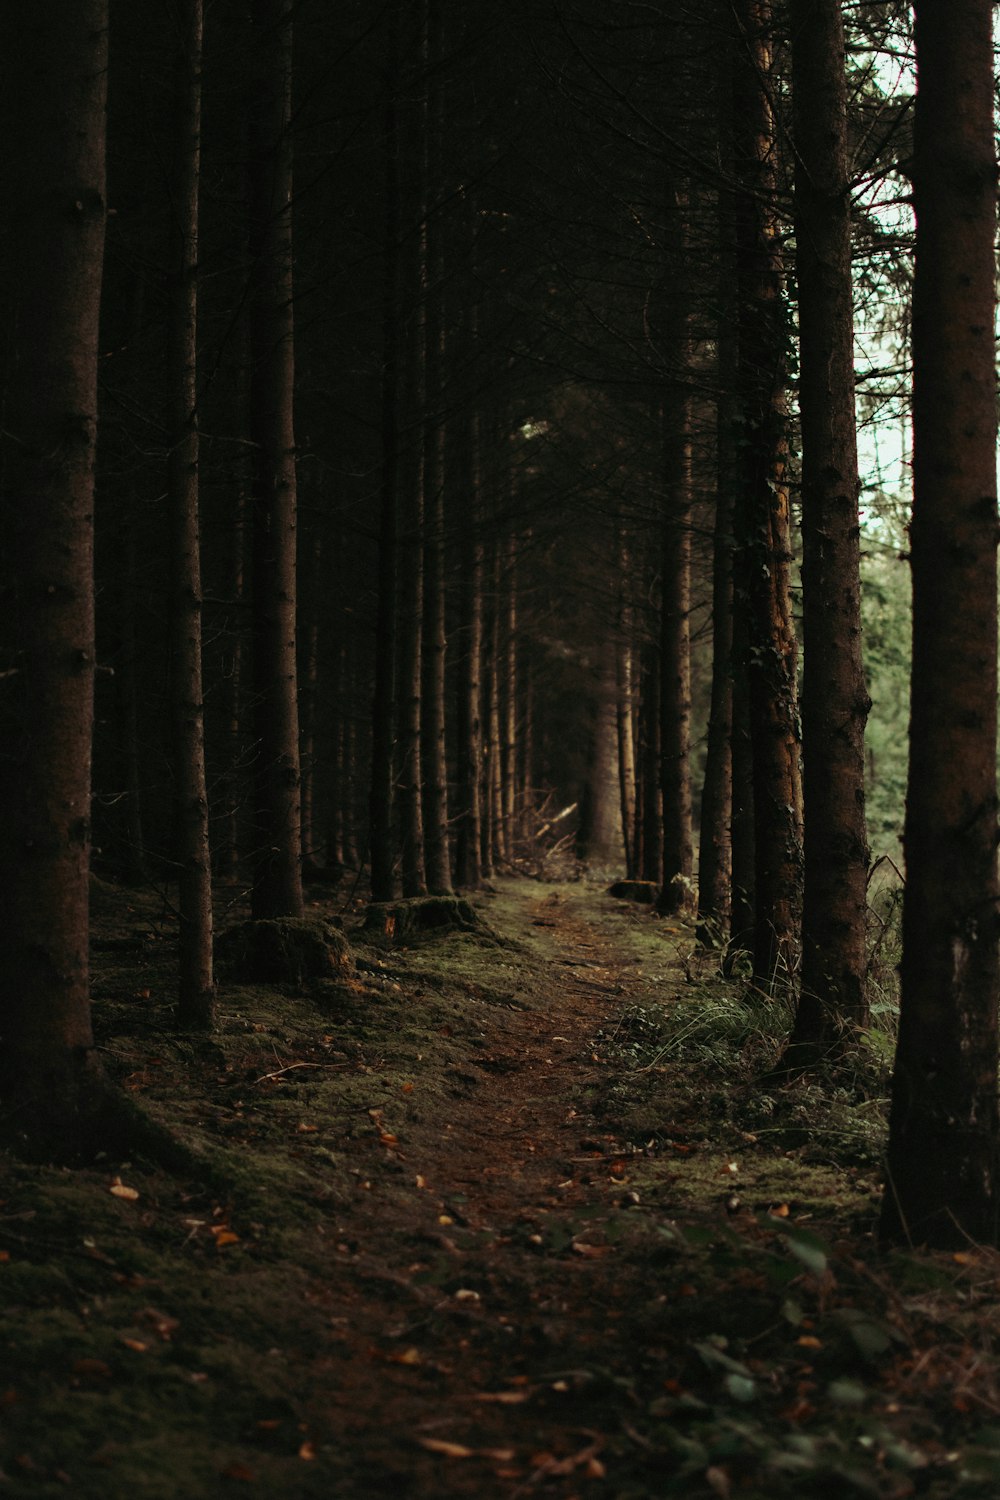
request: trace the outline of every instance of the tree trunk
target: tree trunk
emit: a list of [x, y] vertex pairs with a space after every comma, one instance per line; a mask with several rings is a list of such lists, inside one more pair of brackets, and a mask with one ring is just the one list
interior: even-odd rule
[[719, 394], [716, 410], [716, 503], [713, 533], [712, 568], [712, 677], [699, 836], [698, 889], [698, 939], [707, 946], [724, 945], [728, 937], [731, 906], [733, 779], [732, 735], [733, 731], [733, 492], [736, 473], [735, 410], [732, 389], [726, 383], [735, 363], [735, 347], [730, 328], [720, 323], [717, 334]]
[[257, 820], [252, 909], [256, 919], [301, 915], [304, 910], [301, 875], [301, 795], [296, 664], [296, 466], [293, 416], [294, 356], [291, 196], [292, 192], [291, 86], [292, 82], [292, 0], [252, 0], [256, 75], [250, 111], [250, 242], [252, 269], [250, 304], [251, 371], [250, 380], [250, 425], [256, 460], [253, 490], [253, 641], [257, 752], [256, 805]]
[[997, 611], [996, 401], [994, 352], [996, 191], [993, 122], [992, 6], [985, 0], [916, 0], [917, 94], [913, 166], [917, 227], [913, 322], [914, 396], [914, 507], [910, 534], [914, 613], [909, 776], [905, 824], [906, 884], [904, 900], [901, 1016], [892, 1095], [887, 1181], [881, 1224], [882, 1237], [946, 1247], [998, 1242], [997, 1164], [997, 899], [996, 675]]
[[0, 1086], [4, 1129], [40, 1148], [72, 1148], [93, 1109], [95, 1071], [90, 1015], [88, 948], [91, 741], [95, 655], [93, 602], [93, 486], [97, 408], [98, 334], [105, 218], [105, 102], [107, 55], [106, 0], [53, 0], [25, 11], [8, 31], [1, 113], [5, 156], [0, 171], [9, 224], [0, 241], [0, 370], [5, 400], [0, 447], [0, 630], [4, 647], [0, 670], [0, 725], [5, 755], [0, 787], [0, 881], [6, 905], [0, 935]]
[[743, 40], [735, 87], [735, 137], [740, 186], [737, 196], [737, 234], [740, 323], [740, 380], [744, 458], [738, 519], [739, 556], [747, 598], [749, 711], [753, 772], [755, 865], [754, 984], [770, 992], [778, 974], [792, 975], [797, 962], [801, 899], [801, 783], [796, 672], [797, 646], [791, 608], [790, 575], [792, 559], [787, 465], [786, 356], [787, 334], [780, 243], [773, 212], [775, 139], [769, 92], [771, 18], [769, 0], [736, 0], [734, 7]]
[[423, 486], [425, 506], [422, 739], [424, 832], [427, 885], [432, 894], [447, 895], [452, 891], [449, 827], [446, 722], [445, 496], [446, 427], [443, 382], [445, 346], [443, 229], [441, 223], [443, 120], [439, 71], [441, 57], [440, 12], [437, 0], [424, 0], [424, 58], [426, 74], [426, 95], [423, 113], [423, 251], [424, 337]]
[[464, 463], [458, 487], [460, 507], [460, 596], [457, 727], [456, 881], [460, 889], [477, 889], [482, 879], [482, 811], [481, 804], [482, 740], [483, 570], [483, 549], [479, 531], [479, 426], [477, 413], [469, 414], [466, 438], [468, 465]]
[[399, 313], [400, 239], [399, 0], [390, 0], [387, 16], [386, 96], [384, 110], [384, 255], [381, 402], [381, 460], [378, 559], [378, 592], [373, 699], [369, 845], [371, 896], [374, 902], [392, 901], [396, 893], [395, 844], [393, 826], [395, 794], [395, 708], [398, 518], [397, 490], [399, 466]]
[[517, 539], [511, 534], [506, 540], [502, 584], [502, 603], [503, 617], [500, 707], [500, 770], [503, 834], [503, 844], [510, 858], [514, 854], [518, 832], [517, 763], [518, 646], [517, 635], [518, 608], [517, 599]]
[[172, 429], [168, 468], [171, 549], [170, 668], [179, 899], [179, 981], [177, 1021], [185, 1029], [211, 1029], [214, 1017], [213, 925], [208, 803], [206, 784], [202, 674], [202, 618], [199, 489], [199, 442], [197, 372], [199, 196], [201, 133], [201, 67], [203, 36], [203, 0], [186, 0], [180, 8], [176, 92], [176, 160], [173, 199], [178, 241], [170, 321], [170, 376], [173, 400]]
[[844, 1046], [868, 1020], [865, 986], [868, 854], [864, 799], [864, 732], [869, 702], [861, 656], [859, 487], [854, 390], [854, 332], [844, 30], [841, 0], [793, 0], [791, 11], [796, 160], [795, 223], [800, 345], [799, 401], [802, 453], [802, 492], [804, 671], [802, 702], [804, 761], [804, 871], [801, 993], [787, 1061], [806, 1062]]
[[[671, 393], [665, 423], [666, 512], [662, 521], [662, 565], [660, 653], [660, 777], [663, 817], [663, 881], [656, 908], [664, 916], [683, 911], [690, 905], [690, 882], [693, 869], [692, 804], [690, 770], [690, 733], [691, 699], [690, 657], [691, 457], [689, 395], [680, 386]], [[687, 337], [680, 339], [677, 355], [682, 362], [687, 351]]]
[[619, 602], [616, 641], [616, 678], [617, 694], [616, 705], [619, 781], [626, 873], [628, 880], [637, 877], [635, 824], [636, 820], [636, 778], [633, 705], [634, 694], [633, 677], [632, 614], [628, 596], [629, 570], [628, 548], [623, 530], [619, 528], [616, 544]]
[[661, 675], [658, 649], [648, 645], [643, 651], [641, 716], [642, 790], [642, 879], [661, 885], [663, 878], [663, 839], [662, 796], [660, 772], [660, 737], [661, 727], [660, 704]]

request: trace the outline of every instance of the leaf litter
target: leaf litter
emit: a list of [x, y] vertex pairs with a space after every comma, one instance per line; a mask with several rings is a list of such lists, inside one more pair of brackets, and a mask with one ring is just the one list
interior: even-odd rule
[[792, 1089], [770, 1104], [753, 1087], [745, 1056], [704, 1058], [704, 1011], [736, 1008], [710, 964], [692, 960], [690, 934], [613, 902], [588, 883], [565, 887], [508, 879], [487, 899], [490, 939], [463, 931], [402, 949], [358, 948], [360, 979], [295, 993], [228, 985], [220, 993], [220, 1032], [205, 1041], [170, 1035], [170, 942], [148, 943], [140, 957], [96, 955], [95, 1018], [109, 1071], [192, 1151], [192, 1172], [175, 1178], [140, 1160], [55, 1168], [0, 1161], [0, 1265], [5, 1341], [0, 1417], [0, 1495], [214, 1496], [222, 1483], [276, 1496], [609, 1497], [854, 1495], [890, 1500], [993, 1493], [1000, 1478], [1000, 1369], [994, 1356], [1000, 1256], [973, 1246], [955, 1256], [876, 1254], [871, 1236], [879, 1187], [871, 1108], [855, 1121]]

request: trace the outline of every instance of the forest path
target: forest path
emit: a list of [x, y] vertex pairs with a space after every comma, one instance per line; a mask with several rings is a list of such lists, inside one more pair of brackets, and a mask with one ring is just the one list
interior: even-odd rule
[[[366, 1178], [344, 1229], [329, 1295], [346, 1306], [331, 1322], [332, 1339], [316, 1370], [312, 1428], [346, 1463], [338, 1494], [474, 1495], [581, 1495], [602, 1482], [609, 1462], [604, 1428], [609, 1381], [630, 1382], [629, 1347], [643, 1331], [652, 1292], [640, 1267], [621, 1258], [628, 1216], [639, 1198], [628, 1186], [630, 1146], [593, 1119], [586, 1104], [605, 1076], [595, 1038], [622, 1010], [629, 959], [587, 914], [594, 896], [521, 885], [508, 901], [507, 929], [527, 933], [532, 955], [530, 995], [489, 1013], [490, 1027], [470, 1036], [465, 1062], [456, 1065], [444, 1107], [409, 1120], [381, 1164], [397, 1178], [388, 1215], [374, 1173]], [[375, 1112], [391, 1143], [391, 1110]], [[399, 1178], [410, 1183], [408, 1211], [400, 1201]]]

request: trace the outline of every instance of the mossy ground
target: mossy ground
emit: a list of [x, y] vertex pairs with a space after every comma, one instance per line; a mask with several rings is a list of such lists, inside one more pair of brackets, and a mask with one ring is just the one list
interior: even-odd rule
[[286, 990], [225, 984], [212, 1038], [182, 1038], [172, 1031], [172, 920], [164, 902], [101, 888], [96, 905], [95, 1020], [108, 1073], [196, 1152], [204, 1168], [180, 1180], [141, 1160], [101, 1159], [73, 1170], [0, 1160], [0, 1471], [0, 1495], [194, 1498], [243, 1489], [269, 1496], [576, 1497], [875, 1495], [991, 1494], [1000, 1471], [997, 1254], [878, 1256], [874, 1240], [884, 1113], [884, 1061], [875, 1050], [853, 1077], [760, 1087], [784, 1029], [780, 1011], [752, 1003], [694, 948], [690, 931], [583, 882], [570, 886], [511, 879], [477, 902], [482, 929], [427, 935], [398, 950], [364, 943], [360, 914], [327, 895], [315, 911], [345, 918], [357, 972]]

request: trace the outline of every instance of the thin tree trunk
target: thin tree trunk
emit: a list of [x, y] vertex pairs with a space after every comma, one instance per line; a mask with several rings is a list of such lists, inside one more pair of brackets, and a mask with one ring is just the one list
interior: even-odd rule
[[416, 452], [405, 453], [406, 493], [403, 505], [405, 521], [401, 539], [401, 569], [399, 643], [399, 763], [398, 781], [401, 834], [401, 878], [404, 898], [427, 894], [423, 817], [421, 739], [422, 699], [423, 576], [423, 515], [421, 466]]
[[643, 837], [642, 879], [661, 885], [663, 878], [663, 839], [662, 796], [660, 769], [660, 740], [661, 724], [660, 705], [661, 675], [658, 648], [648, 645], [643, 652], [641, 733], [642, 753], [642, 791]]
[[735, 362], [735, 349], [729, 326], [720, 323], [717, 336], [719, 397], [716, 409], [716, 502], [713, 532], [712, 573], [712, 677], [699, 836], [698, 884], [698, 937], [705, 946], [724, 946], [728, 938], [731, 905], [733, 774], [732, 740], [733, 724], [733, 492], [736, 469], [734, 401], [725, 381]]
[[[665, 425], [666, 510], [662, 523], [662, 562], [660, 656], [660, 774], [663, 815], [663, 881], [656, 907], [664, 916], [682, 911], [691, 904], [690, 882], [693, 869], [692, 805], [690, 769], [690, 733], [691, 699], [690, 658], [691, 455], [689, 398], [686, 391], [676, 387], [669, 399]], [[682, 338], [679, 352], [687, 350], [687, 338]]]
[[996, 166], [994, 156], [992, 6], [984, 0], [916, 0], [917, 93], [913, 167], [917, 229], [913, 322], [914, 396], [914, 504], [910, 535], [914, 617], [900, 1028], [892, 1094], [887, 1179], [880, 1230], [885, 1239], [947, 1247], [998, 1242], [997, 1012], [998, 1008], [996, 710], [997, 673], [995, 292]]
[[792, 559], [789, 496], [787, 479], [786, 328], [780, 245], [773, 214], [775, 140], [769, 90], [771, 14], [769, 0], [735, 0], [734, 9], [743, 39], [735, 92], [735, 129], [740, 188], [738, 193], [737, 240], [739, 265], [740, 359], [744, 466], [738, 524], [749, 633], [747, 665], [754, 778], [755, 912], [753, 976], [756, 987], [770, 992], [779, 973], [790, 976], [797, 966], [801, 903], [801, 783], [796, 670], [797, 646], [791, 605], [790, 576]]
[[214, 1018], [213, 925], [208, 805], [205, 767], [199, 490], [199, 438], [197, 401], [199, 193], [201, 133], [201, 64], [203, 40], [203, 0], [186, 0], [179, 13], [176, 108], [176, 157], [174, 204], [178, 244], [170, 323], [170, 375], [173, 397], [172, 436], [168, 467], [168, 486], [171, 520], [170, 670], [179, 879], [179, 981], [177, 1021], [185, 1029], [211, 1029]]
[[619, 781], [626, 873], [628, 879], [636, 878], [638, 869], [636, 858], [636, 779], [633, 702], [634, 697], [633, 672], [632, 613], [628, 595], [629, 553], [623, 529], [619, 526], [616, 541], [617, 576], [619, 581], [619, 602], [616, 641], [617, 722]]
[[481, 783], [483, 751], [481, 714], [482, 700], [483, 611], [483, 549], [479, 529], [479, 415], [471, 413], [468, 420], [468, 467], [464, 467], [458, 488], [460, 499], [460, 600], [457, 723], [458, 800], [456, 810], [456, 881], [461, 889], [477, 889], [482, 879], [482, 828]]
[[396, 889], [395, 848], [393, 829], [395, 776], [394, 734], [395, 730], [396, 603], [399, 443], [398, 401], [399, 397], [400, 124], [399, 119], [399, 0], [392, 0], [387, 15], [388, 32], [384, 118], [385, 209], [381, 403], [381, 441], [380, 511], [378, 553], [378, 588], [372, 728], [369, 852], [372, 899], [377, 902], [392, 900]]
[[426, 95], [423, 113], [423, 214], [424, 372], [423, 477], [425, 516], [424, 553], [423, 684], [422, 721], [423, 812], [427, 885], [436, 894], [450, 894], [452, 887], [449, 830], [446, 724], [445, 485], [446, 430], [443, 394], [445, 346], [443, 229], [441, 223], [443, 104], [438, 72], [441, 53], [441, 18], [438, 0], [423, 0]]
[[503, 840], [508, 857], [512, 857], [515, 849], [517, 825], [517, 705], [518, 697], [517, 586], [517, 543], [514, 535], [509, 535], [505, 543], [502, 582], [503, 629], [502, 634], [502, 680], [500, 686], [500, 770]]
[[292, 187], [291, 87], [292, 81], [292, 0], [252, 0], [257, 74], [251, 107], [251, 173], [250, 424], [256, 459], [253, 493], [253, 633], [257, 752], [256, 804], [257, 828], [252, 908], [255, 919], [301, 915], [304, 909], [301, 874], [301, 788], [296, 663], [296, 468], [293, 414], [294, 358], [291, 200]]
[[320, 685], [320, 640], [319, 617], [323, 569], [323, 539], [320, 533], [312, 539], [308, 553], [309, 565], [305, 580], [305, 590], [300, 589], [300, 652], [299, 675], [301, 794], [301, 818], [300, 823], [303, 872], [312, 875], [325, 864], [317, 814], [317, 731]]
[[854, 391], [854, 330], [844, 31], [841, 0], [793, 0], [791, 11], [796, 160], [795, 197], [796, 265], [800, 338], [799, 402], [802, 452], [803, 617], [805, 650], [802, 707], [804, 758], [804, 873], [801, 993], [787, 1061], [809, 1061], [844, 1045], [868, 1020], [865, 986], [868, 852], [864, 800], [864, 731], [869, 704], [861, 653], [859, 486]]
[[91, 756], [94, 669], [93, 506], [99, 318], [105, 219], [105, 105], [107, 58], [106, 0], [52, 0], [20, 14], [8, 37], [0, 112], [5, 147], [0, 176], [9, 217], [0, 245], [0, 377], [5, 398], [0, 445], [0, 672], [0, 732], [6, 752], [0, 786], [0, 880], [5, 906], [0, 932], [0, 1116], [6, 1129], [44, 1151], [83, 1145], [93, 1117], [97, 1073], [91, 1028], [88, 961]]

